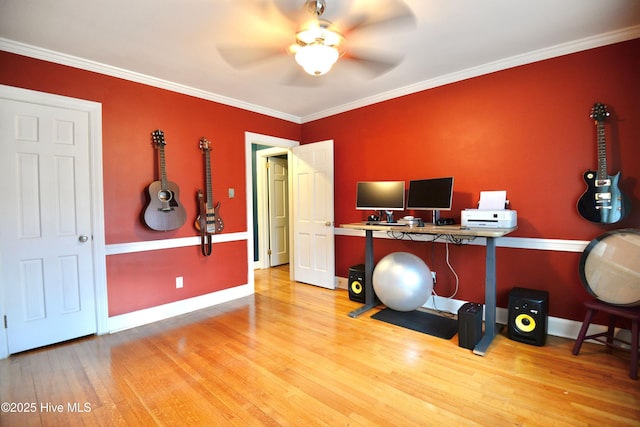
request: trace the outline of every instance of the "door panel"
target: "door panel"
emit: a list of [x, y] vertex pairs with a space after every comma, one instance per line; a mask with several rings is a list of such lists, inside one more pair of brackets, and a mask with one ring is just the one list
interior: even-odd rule
[[334, 237], [333, 150], [333, 140], [293, 147], [293, 178], [294, 204], [293, 211], [295, 258], [294, 279], [298, 281], [324, 287], [331, 289], [335, 289], [335, 246]]
[[287, 159], [272, 157], [269, 161], [268, 176], [269, 174], [269, 209], [270, 249], [271, 253], [270, 260], [270, 266], [278, 266], [289, 262], [289, 239], [288, 174]]
[[89, 141], [89, 118], [87, 112], [38, 104], [2, 99], [0, 103], [0, 176], [5, 188], [3, 192], [4, 203], [0, 205], [0, 213], [3, 220], [0, 226], [0, 249], [6, 308], [8, 349], [10, 354], [86, 335], [96, 333], [96, 313], [93, 265]]

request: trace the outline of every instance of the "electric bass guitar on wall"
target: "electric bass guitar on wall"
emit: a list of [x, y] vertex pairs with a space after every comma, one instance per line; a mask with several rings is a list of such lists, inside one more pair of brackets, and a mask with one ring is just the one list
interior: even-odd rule
[[610, 114], [602, 103], [594, 103], [590, 117], [595, 121], [597, 133], [597, 147], [598, 171], [587, 170], [583, 176], [588, 188], [580, 198], [577, 205], [580, 215], [591, 222], [607, 224], [617, 223], [627, 215], [627, 200], [618, 187], [620, 172], [612, 176], [608, 175], [607, 170], [606, 150], [604, 121]]
[[154, 230], [161, 231], [167, 231], [179, 228], [186, 223], [186, 212], [184, 207], [179, 200], [179, 187], [175, 183], [168, 180], [165, 168], [165, 157], [164, 148], [166, 144], [163, 131], [157, 130], [152, 133], [152, 139], [158, 151], [158, 155], [160, 180], [152, 182], [148, 187], [149, 201], [144, 213], [144, 220], [148, 227]]
[[200, 231], [202, 239], [201, 242], [201, 247], [203, 255], [208, 256], [211, 254], [211, 235], [222, 232], [224, 228], [224, 224], [219, 212], [221, 203], [214, 204], [211, 177], [210, 154], [210, 143], [206, 138], [201, 138], [200, 143], [200, 148], [204, 154], [205, 166], [206, 200], [202, 190], [198, 189], [197, 193], [200, 209], [200, 213], [195, 222], [196, 229]]

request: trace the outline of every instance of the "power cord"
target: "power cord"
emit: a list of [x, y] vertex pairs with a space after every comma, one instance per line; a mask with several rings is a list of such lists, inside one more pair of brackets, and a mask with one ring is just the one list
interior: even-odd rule
[[[453, 293], [449, 296], [442, 298], [451, 299], [456, 296], [459, 289], [459, 277], [450, 262], [449, 255], [449, 241], [446, 241], [445, 244], [446, 253], [445, 260], [447, 265], [455, 278], [455, 289]], [[437, 308], [436, 300], [437, 299], [433, 298], [433, 305], [435, 310], [439, 313], [448, 315], [455, 316], [455, 314], [444, 310], [441, 310]], [[439, 296], [433, 288], [432, 293], [435, 297]], [[433, 251], [432, 256], [433, 258]]]

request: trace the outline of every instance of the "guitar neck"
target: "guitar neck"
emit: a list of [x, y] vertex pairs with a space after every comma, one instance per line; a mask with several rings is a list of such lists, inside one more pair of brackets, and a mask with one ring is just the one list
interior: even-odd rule
[[167, 179], [165, 162], [165, 158], [164, 145], [160, 144], [159, 146], [158, 144], [158, 152], [159, 170], [160, 176], [161, 186], [162, 190], [167, 188]]
[[205, 153], [205, 171], [206, 191], [206, 195], [207, 199], [206, 204], [207, 210], [211, 210], [214, 208], [213, 199], [212, 185], [211, 178], [210, 155], [210, 151], [206, 149]]
[[597, 127], [597, 144], [598, 166], [598, 179], [607, 179], [608, 175], [607, 170], [606, 146], [605, 137], [604, 121], [597, 121], [596, 125]]

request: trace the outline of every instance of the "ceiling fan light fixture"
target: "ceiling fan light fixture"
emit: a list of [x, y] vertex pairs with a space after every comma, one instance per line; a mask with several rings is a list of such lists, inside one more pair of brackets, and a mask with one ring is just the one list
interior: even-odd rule
[[309, 21], [296, 35], [296, 42], [290, 50], [295, 56], [296, 61], [309, 75], [319, 76], [327, 73], [343, 53], [344, 41], [344, 36], [331, 28], [331, 23], [325, 20], [320, 20]]
[[296, 62], [309, 74], [315, 76], [319, 76], [327, 73], [336, 62], [340, 55], [337, 49], [333, 47], [325, 45], [321, 43], [313, 43], [299, 48], [295, 54]]

